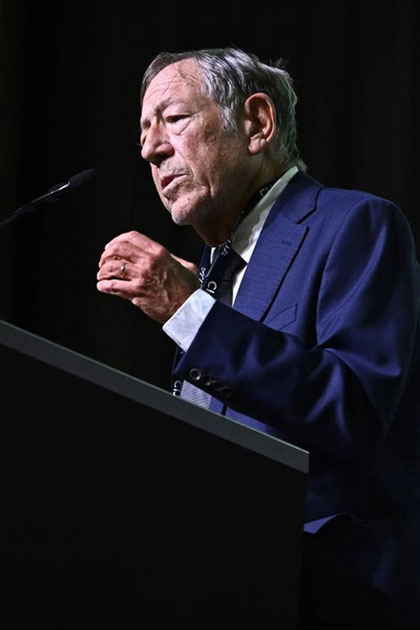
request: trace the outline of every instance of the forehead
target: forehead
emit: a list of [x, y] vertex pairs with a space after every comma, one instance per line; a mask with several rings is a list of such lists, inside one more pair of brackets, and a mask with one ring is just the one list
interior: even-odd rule
[[189, 100], [193, 101], [200, 98], [204, 98], [201, 92], [202, 79], [200, 70], [196, 63], [193, 59], [186, 59], [167, 66], [156, 75], [150, 83], [145, 93], [142, 105], [142, 118], [151, 116], [157, 110], [161, 110], [172, 102], [180, 100]]

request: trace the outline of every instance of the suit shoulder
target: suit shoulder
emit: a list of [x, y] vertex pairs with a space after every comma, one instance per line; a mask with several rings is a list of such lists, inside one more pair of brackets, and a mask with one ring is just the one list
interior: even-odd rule
[[387, 238], [399, 243], [412, 253], [415, 258], [417, 248], [411, 224], [408, 218], [398, 205], [388, 199], [368, 192], [355, 189], [348, 189], [329, 187], [323, 187], [318, 196], [317, 211], [314, 215], [318, 214], [321, 224], [328, 224], [332, 234], [348, 234], [352, 233], [359, 236], [363, 234], [366, 240], [368, 233], [375, 234], [377, 239], [381, 233], [383, 238]]
[[392, 201], [384, 197], [362, 190], [339, 187], [327, 186], [303, 172], [299, 172], [290, 182], [279, 199], [278, 210], [292, 221], [314, 223], [322, 223], [326, 221], [338, 227], [347, 219], [369, 217], [374, 223], [385, 224], [396, 222], [403, 225], [408, 222], [402, 210]]
[[399, 206], [389, 199], [366, 191], [355, 189], [348, 189], [336, 187], [329, 187], [323, 186], [318, 194], [318, 208], [322, 208], [329, 213], [333, 213], [337, 216], [358, 215], [370, 214], [372, 219], [375, 217], [382, 222], [389, 220], [400, 222], [404, 224], [408, 223], [407, 218]]
[[378, 208], [388, 208], [393, 212], [402, 213], [401, 209], [392, 201], [386, 198], [364, 190], [339, 187], [329, 186], [315, 179], [306, 173], [299, 172], [293, 179], [289, 186], [298, 195], [300, 204], [303, 198], [308, 200], [308, 208], [313, 201], [313, 207], [329, 207], [333, 208], [336, 214], [340, 214], [340, 209], [344, 214], [353, 206], [360, 207], [364, 206]]
[[397, 208], [399, 209], [397, 205], [392, 201], [384, 197], [365, 191], [357, 189], [350, 189], [335, 187], [323, 186], [320, 191], [320, 197], [325, 201], [335, 201], [340, 200], [348, 205], [349, 204], [367, 203], [370, 204], [387, 206]]

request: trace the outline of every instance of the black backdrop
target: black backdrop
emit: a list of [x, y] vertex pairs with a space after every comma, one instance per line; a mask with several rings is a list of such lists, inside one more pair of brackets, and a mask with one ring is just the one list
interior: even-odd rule
[[258, 3], [229, 2], [141, 2], [81, 1], [35, 2], [18, 0], [0, 1], [0, 73], [1, 193], [0, 220], [6, 217], [17, 207], [85, 168], [97, 169], [96, 184], [0, 230], [0, 318], [158, 385], [167, 387], [173, 347], [158, 326], [127, 302], [96, 292], [95, 278], [98, 259], [107, 240], [128, 229], [139, 230], [160, 241], [176, 254], [197, 261], [202, 246], [190, 228], [175, 228], [154, 192], [147, 166], [141, 162], [137, 142], [139, 108], [138, 89], [144, 69], [157, 51], [235, 45], [256, 53], [264, 60], [281, 56], [287, 59], [299, 99], [297, 111], [301, 151], [311, 175], [330, 185], [365, 189], [393, 200], [404, 210], [420, 243], [420, 215], [417, 170], [419, 163], [420, 93], [418, 36], [420, 4], [414, 1], [364, 2], [355, 1], [304, 3], [285, 1]]

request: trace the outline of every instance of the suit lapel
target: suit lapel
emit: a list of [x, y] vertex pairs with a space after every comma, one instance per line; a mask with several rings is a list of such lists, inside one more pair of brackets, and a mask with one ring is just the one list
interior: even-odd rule
[[[315, 209], [317, 196], [322, 187], [320, 183], [300, 171], [292, 179], [274, 204], [261, 233], [241, 284], [234, 306], [236, 310], [258, 321], [262, 319], [276, 294], [302, 243], [308, 228], [300, 223], [307, 216]], [[223, 414], [224, 404], [213, 397], [210, 404], [210, 410]], [[202, 262], [207, 259], [207, 245], [202, 255]], [[177, 351], [174, 363], [174, 368], [181, 355]]]
[[[307, 228], [301, 225], [294, 223], [277, 211], [275, 206], [279, 203], [280, 197], [272, 210], [263, 228], [241, 284], [234, 306], [235, 309], [257, 321], [261, 321], [275, 296], [304, 238]], [[210, 408], [213, 412], [223, 414], [225, 406], [219, 399], [211, 398]], [[271, 216], [272, 218], [267, 226]]]
[[315, 209], [317, 195], [322, 185], [303, 173], [298, 173], [291, 181], [276, 201], [265, 223], [241, 284], [234, 306], [236, 310], [258, 321], [262, 319], [281, 285], [303, 241], [308, 228], [299, 222]]
[[[235, 303], [234, 308], [244, 314], [256, 320], [261, 321], [275, 296], [303, 241], [308, 228], [300, 223], [307, 216], [313, 212], [316, 207], [317, 197], [322, 187], [320, 183], [300, 171], [289, 183], [275, 203], [265, 223], [241, 284]], [[209, 408], [214, 412], [221, 414], [225, 413], [225, 405], [218, 399], [212, 397]]]

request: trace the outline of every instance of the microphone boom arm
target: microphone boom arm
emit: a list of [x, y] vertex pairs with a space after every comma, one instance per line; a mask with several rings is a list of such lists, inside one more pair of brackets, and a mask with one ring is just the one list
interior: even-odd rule
[[18, 216], [32, 212], [45, 203], [55, 202], [59, 197], [80, 187], [92, 180], [96, 174], [94, 169], [88, 169], [70, 178], [68, 182], [59, 184], [54, 186], [45, 194], [25, 204], [16, 210], [8, 217], [4, 220], [0, 222], [0, 229], [15, 220]]

